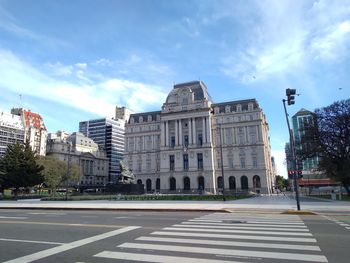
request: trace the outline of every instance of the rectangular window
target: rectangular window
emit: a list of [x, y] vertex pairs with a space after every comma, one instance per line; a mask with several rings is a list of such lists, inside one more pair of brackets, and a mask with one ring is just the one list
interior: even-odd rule
[[175, 169], [175, 156], [174, 155], [170, 155], [169, 158], [170, 167], [170, 171], [174, 171]]
[[233, 157], [228, 157], [228, 162], [229, 166], [231, 169], [235, 167], [234, 166]]
[[241, 168], [245, 168], [245, 159], [243, 158], [240, 159], [241, 164]]
[[189, 167], [188, 158], [188, 154], [184, 154], [183, 157], [183, 169], [187, 171], [188, 171]]
[[175, 136], [171, 136], [171, 143], [170, 144], [173, 149], [175, 146]]
[[197, 161], [198, 169], [201, 170], [203, 169], [203, 154], [201, 153], [197, 153]]
[[253, 167], [256, 168], [257, 168], [257, 158], [255, 157], [253, 157]]
[[202, 134], [198, 134], [198, 140], [197, 141], [198, 145], [202, 146], [203, 142]]
[[184, 146], [187, 147], [189, 143], [189, 139], [188, 135], [184, 135]]

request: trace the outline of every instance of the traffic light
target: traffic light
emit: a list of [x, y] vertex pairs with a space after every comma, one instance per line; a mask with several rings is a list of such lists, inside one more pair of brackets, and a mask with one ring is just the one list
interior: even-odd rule
[[296, 89], [288, 89], [290, 88], [286, 89], [286, 93], [288, 105], [296, 104], [295, 103], [295, 101]]
[[298, 178], [303, 178], [302, 170], [298, 170], [297, 172]]
[[289, 179], [293, 179], [294, 171], [289, 170], [288, 173], [288, 177]]

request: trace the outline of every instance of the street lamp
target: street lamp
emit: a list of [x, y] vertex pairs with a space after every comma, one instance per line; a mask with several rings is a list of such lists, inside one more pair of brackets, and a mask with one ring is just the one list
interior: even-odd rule
[[293, 135], [291, 130], [290, 127], [288, 115], [285, 103], [287, 101], [289, 106], [295, 103], [294, 98], [295, 98], [296, 90], [294, 89], [286, 89], [286, 92], [287, 100], [283, 99], [283, 103], [287, 124], [289, 133], [290, 141], [290, 145], [292, 156], [293, 181], [295, 193], [296, 195], [297, 209], [299, 212], [300, 208], [300, 204], [298, 186], [296, 178], [297, 177], [296, 168], [296, 161], [295, 144]]

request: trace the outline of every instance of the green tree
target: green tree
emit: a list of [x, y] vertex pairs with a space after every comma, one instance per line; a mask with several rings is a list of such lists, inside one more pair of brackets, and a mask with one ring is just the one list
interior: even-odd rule
[[283, 177], [279, 175], [276, 175], [276, 185], [278, 189], [283, 190], [285, 188], [286, 190], [289, 186], [289, 182], [288, 179], [286, 179]]
[[330, 177], [342, 183], [347, 191], [348, 195], [350, 195], [350, 99], [338, 101], [326, 107], [315, 110], [313, 123], [306, 123], [304, 129], [305, 131], [299, 143], [301, 144], [300, 153], [303, 159], [319, 156], [320, 160], [319, 165], [319, 169], [324, 172]]
[[30, 187], [43, 183], [43, 177], [41, 174], [43, 167], [37, 163], [37, 158], [35, 154], [32, 150], [28, 142], [24, 144], [17, 143], [13, 145], [9, 145], [6, 152], [4, 156], [0, 161], [0, 182], [3, 188], [14, 188], [15, 199], [18, 193], [19, 188], [23, 188]]
[[75, 182], [80, 180], [81, 176], [81, 170], [79, 166], [74, 164], [70, 164], [68, 170], [68, 164], [65, 162], [50, 156], [40, 157], [39, 163], [45, 168], [42, 170], [42, 174], [44, 177], [44, 181], [46, 185], [50, 188], [52, 194], [54, 194], [57, 188], [60, 186], [64, 187], [70, 182]]

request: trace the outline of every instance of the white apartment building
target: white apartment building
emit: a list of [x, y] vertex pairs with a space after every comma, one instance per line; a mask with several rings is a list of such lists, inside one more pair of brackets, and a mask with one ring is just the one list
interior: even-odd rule
[[38, 155], [45, 156], [46, 152], [46, 148], [47, 136], [48, 133], [45, 125], [43, 119], [40, 114], [34, 113], [29, 110], [21, 108], [13, 108], [10, 113], [20, 116], [22, 120], [25, 130], [25, 136], [24, 141], [28, 141], [33, 151], [35, 151]]
[[19, 143], [23, 143], [24, 141], [25, 131], [24, 126], [22, 120], [20, 116], [15, 115], [1, 111], [0, 112], [0, 158], [2, 158], [5, 154], [8, 146], [14, 144]]
[[263, 193], [271, 193], [275, 176], [271, 160], [271, 153], [268, 132], [269, 128], [264, 113], [255, 99], [214, 103], [208, 93], [207, 88], [202, 81], [194, 81], [175, 85], [164, 103], [161, 111], [131, 114], [128, 122], [125, 127], [125, 148], [124, 161], [134, 173], [138, 182], [146, 185], [146, 191], [177, 192], [189, 193], [204, 192], [217, 193], [224, 187], [226, 192], [240, 192], [253, 191]]

